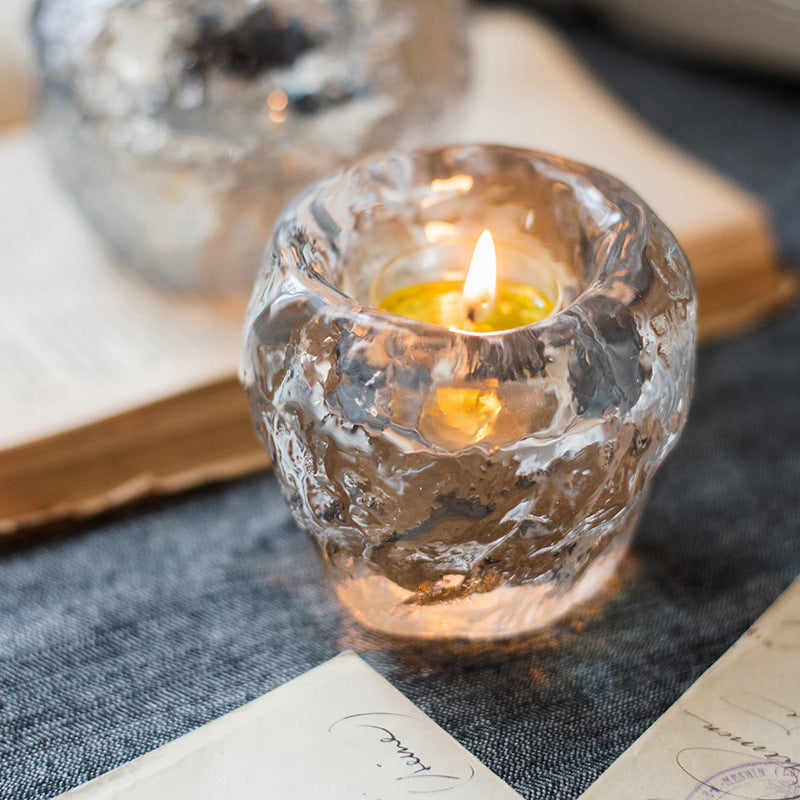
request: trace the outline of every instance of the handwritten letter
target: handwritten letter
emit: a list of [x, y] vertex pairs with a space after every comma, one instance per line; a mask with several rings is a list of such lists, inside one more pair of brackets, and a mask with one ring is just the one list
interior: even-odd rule
[[520, 800], [519, 796], [353, 653], [345, 653], [249, 704], [173, 742], [64, 795], [60, 800], [155, 800], [217, 800], [224, 797], [239, 800], [320, 800], [420, 800], [428, 795], [443, 800]]
[[581, 800], [723, 800], [730, 797], [754, 800], [787, 800], [800, 797], [800, 582], [799, 578], [719, 661], [583, 794]]

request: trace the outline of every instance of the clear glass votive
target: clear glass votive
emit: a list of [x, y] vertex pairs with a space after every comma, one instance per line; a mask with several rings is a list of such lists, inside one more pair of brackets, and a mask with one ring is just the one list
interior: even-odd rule
[[[316, 543], [338, 597], [361, 623], [387, 633], [425, 637], [501, 638], [543, 626], [598, 590], [613, 572], [628, 547], [653, 475], [684, 427], [692, 387], [696, 336], [696, 301], [691, 269], [674, 236], [631, 189], [604, 173], [554, 156], [498, 146], [460, 146], [375, 157], [314, 185], [287, 210], [275, 228], [251, 301], [244, 334], [242, 372], [258, 434], [267, 447], [294, 517]], [[446, 277], [463, 280], [475, 240], [488, 228], [496, 241], [498, 278], [526, 283], [548, 298], [554, 311], [537, 323], [480, 334], [413, 320], [377, 308], [390, 292]]]

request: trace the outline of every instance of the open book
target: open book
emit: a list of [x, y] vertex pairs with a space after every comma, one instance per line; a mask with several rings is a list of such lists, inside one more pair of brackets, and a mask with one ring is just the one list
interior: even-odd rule
[[23, 122], [30, 112], [33, 93], [34, 78], [32, 64], [34, 58], [28, 34], [28, 23], [33, 0], [2, 0], [0, 7], [0, 129]]
[[[68, 197], [51, 177], [43, 147], [23, 126], [0, 135], [0, 419], [0, 536], [67, 517], [86, 516], [145, 495], [169, 492], [265, 467], [268, 462], [252, 432], [245, 399], [235, 375], [243, 304], [229, 308], [163, 294], [112, 263]], [[555, 32], [532, 17], [508, 11], [486, 11], [473, 22], [474, 81], [461, 116], [441, 141], [491, 141], [552, 151], [603, 168], [631, 184], [669, 224], [687, 250], [698, 278], [701, 336], [721, 336], [756, 321], [787, 303], [796, 293], [792, 276], [778, 268], [766, 212], [758, 201], [648, 130], [593, 79]]]

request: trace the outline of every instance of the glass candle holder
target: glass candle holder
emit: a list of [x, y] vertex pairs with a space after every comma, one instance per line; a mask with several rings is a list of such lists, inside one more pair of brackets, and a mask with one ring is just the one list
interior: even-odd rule
[[73, 0], [38, 0], [32, 26], [42, 84], [38, 123], [56, 173], [114, 255], [146, 277], [181, 291], [249, 292], [263, 253], [265, 237], [288, 202], [304, 186], [368, 152], [414, 140], [459, 100], [467, 77], [466, 0]]
[[[554, 156], [497, 146], [461, 146], [374, 157], [312, 187], [287, 210], [275, 229], [251, 301], [244, 334], [242, 372], [258, 434], [269, 450], [286, 498], [297, 521], [317, 545], [338, 597], [361, 623], [386, 633], [423, 637], [503, 637], [541, 627], [599, 589], [623, 557], [643, 507], [651, 478], [683, 429], [692, 387], [696, 331], [696, 302], [691, 268], [673, 235], [631, 189], [604, 173]], [[548, 299], [553, 313], [531, 324], [485, 334], [410, 319], [378, 308], [388, 294], [439, 279], [463, 279], [476, 238], [488, 227], [496, 241], [498, 277], [528, 284]]]

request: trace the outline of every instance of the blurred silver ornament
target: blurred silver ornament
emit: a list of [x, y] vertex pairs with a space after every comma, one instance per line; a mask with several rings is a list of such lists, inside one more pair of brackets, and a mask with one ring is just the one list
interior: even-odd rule
[[458, 96], [466, 77], [465, 0], [52, 0], [39, 0], [32, 25], [44, 87], [39, 120], [57, 173], [116, 255], [142, 272], [178, 288], [222, 290], [248, 287], [259, 263], [269, 232], [284, 205], [304, 184], [370, 150], [410, 140]]

